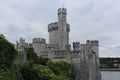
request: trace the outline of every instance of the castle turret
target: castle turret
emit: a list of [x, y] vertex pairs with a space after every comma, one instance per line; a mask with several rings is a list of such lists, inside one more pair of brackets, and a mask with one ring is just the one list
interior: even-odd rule
[[66, 23], [67, 19], [66, 21], [67, 11], [65, 8], [59, 8], [58, 11], [58, 22], [51, 23], [48, 25], [49, 39], [49, 44], [54, 44], [58, 45], [58, 49], [61, 50], [67, 50], [66, 47], [68, 44], [69, 46], [69, 39], [70, 25]]
[[16, 41], [16, 49], [20, 50], [18, 51], [23, 51], [25, 48], [26, 47], [28, 46], [28, 43], [26, 43], [24, 38], [21, 37], [19, 41]]
[[33, 45], [34, 50], [37, 54], [39, 57], [40, 55], [42, 54], [40, 53], [45, 51], [46, 41], [44, 38], [33, 38], [32, 47]]
[[92, 56], [92, 57], [90, 61], [92, 62], [90, 62], [91, 64], [91, 70], [90, 68], [91, 71], [89, 72], [95, 72], [93, 73], [97, 75], [95, 75], [89, 74], [93, 76], [89, 78], [94, 79], [100, 80], [101, 75], [99, 69], [100, 64], [99, 63], [99, 44], [98, 40], [91, 40], [93, 41], [87, 40], [86, 44], [87, 42], [87, 45], [90, 45], [92, 50], [92, 54], [91, 52]]
[[66, 18], [67, 12], [66, 8], [59, 8], [58, 11], [58, 22], [65, 22], [66, 24]]
[[67, 18], [66, 20], [67, 15], [67, 11], [66, 8], [59, 8], [58, 11], [58, 45], [60, 50], [66, 50], [66, 45], [70, 44], [69, 43], [69, 24], [67, 24]]
[[20, 45], [23, 46], [25, 46], [25, 39], [24, 39], [21, 37], [19, 41], [20, 41]]
[[23, 60], [26, 60], [26, 55], [25, 48], [29, 46], [29, 44], [25, 42], [25, 39], [21, 37], [19, 41], [16, 41], [16, 50], [20, 52]]
[[49, 44], [56, 44], [57, 46], [58, 42], [58, 22], [53, 22], [55, 23], [50, 23], [48, 26], [49, 38]]
[[99, 55], [99, 44], [98, 40], [91, 40], [93, 41], [87, 40], [86, 43], [87, 45], [91, 45], [92, 46], [92, 50], [96, 55], [96, 57], [99, 57], [98, 53]]
[[99, 57], [98, 53], [99, 55], [99, 44], [98, 40], [91, 40], [93, 41], [87, 40], [86, 43], [87, 44], [92, 46], [92, 49], [94, 53], [95, 53], [97, 57]]

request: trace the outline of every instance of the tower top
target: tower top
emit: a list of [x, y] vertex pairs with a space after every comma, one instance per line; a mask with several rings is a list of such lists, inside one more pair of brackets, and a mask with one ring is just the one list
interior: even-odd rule
[[58, 11], [58, 15], [61, 13], [66, 14], [67, 13], [67, 9], [65, 8], [59, 8]]

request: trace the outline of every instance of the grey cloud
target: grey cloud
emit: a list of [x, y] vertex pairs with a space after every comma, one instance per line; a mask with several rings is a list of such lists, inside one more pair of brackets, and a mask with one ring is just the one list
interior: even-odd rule
[[[67, 9], [68, 13], [68, 23], [70, 23], [71, 27], [70, 38], [70, 42], [77, 41], [75, 40], [82, 42], [80, 43], [85, 43], [85, 40], [90, 39], [98, 39], [100, 42], [100, 56], [120, 56], [119, 51], [119, 46], [111, 48], [108, 47], [110, 46], [120, 44], [120, 36], [119, 32], [120, 28], [120, 22], [119, 24], [120, 18], [120, 1], [118, 0], [112, 1], [114, 0], [54, 0], [50, 1], [46, 0], [1, 0], [0, 3], [0, 33], [1, 33], [5, 34], [8, 39], [13, 42], [14, 42], [20, 38], [18, 37], [23, 37], [27, 39], [28, 42], [31, 42], [32, 38], [37, 37], [43, 37], [47, 39], [48, 42], [48, 37], [47, 26], [48, 24], [57, 20], [57, 9], [63, 5], [64, 4]], [[114, 51], [114, 55], [113, 53]]]
[[119, 44], [115, 45], [114, 45], [103, 47], [100, 48], [100, 52], [104, 53], [106, 55], [101, 54], [101, 56], [103, 56], [108, 57], [106, 56], [119, 57], [120, 55], [119, 56], [120, 52], [120, 44], [118, 45]]

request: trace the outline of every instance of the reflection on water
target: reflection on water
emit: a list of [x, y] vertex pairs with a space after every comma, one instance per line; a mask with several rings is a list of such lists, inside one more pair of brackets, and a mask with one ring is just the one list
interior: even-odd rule
[[102, 75], [102, 80], [120, 80], [120, 71], [101, 71]]

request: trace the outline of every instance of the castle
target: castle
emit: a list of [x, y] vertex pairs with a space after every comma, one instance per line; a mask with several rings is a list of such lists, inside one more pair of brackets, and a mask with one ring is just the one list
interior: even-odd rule
[[54, 22], [49, 24], [48, 26], [49, 38], [49, 43], [47, 44], [45, 39], [43, 38], [34, 38], [32, 42], [33, 43], [26, 43], [25, 40], [26, 39], [20, 38], [20, 41], [17, 41], [16, 44], [16, 49], [22, 53], [23, 53], [24, 56], [23, 56], [25, 60], [26, 55], [25, 54], [25, 47], [29, 46], [27, 45], [32, 45], [32, 48], [33, 46], [35, 52], [36, 52], [38, 56], [42, 56], [46, 58], [49, 58], [55, 61], [58, 60], [65, 60], [71, 63], [71, 69], [72, 73], [76, 76], [76, 80], [101, 80], [101, 75], [99, 69], [99, 42], [96, 40], [91, 40], [93, 41], [88, 40], [87, 39], [86, 44], [80, 44], [80, 42], [73, 42], [73, 49], [72, 51], [71, 46], [69, 42], [69, 38], [70, 26], [67, 22], [66, 15], [67, 17], [67, 12], [66, 8], [59, 8], [58, 11], [58, 22]]

